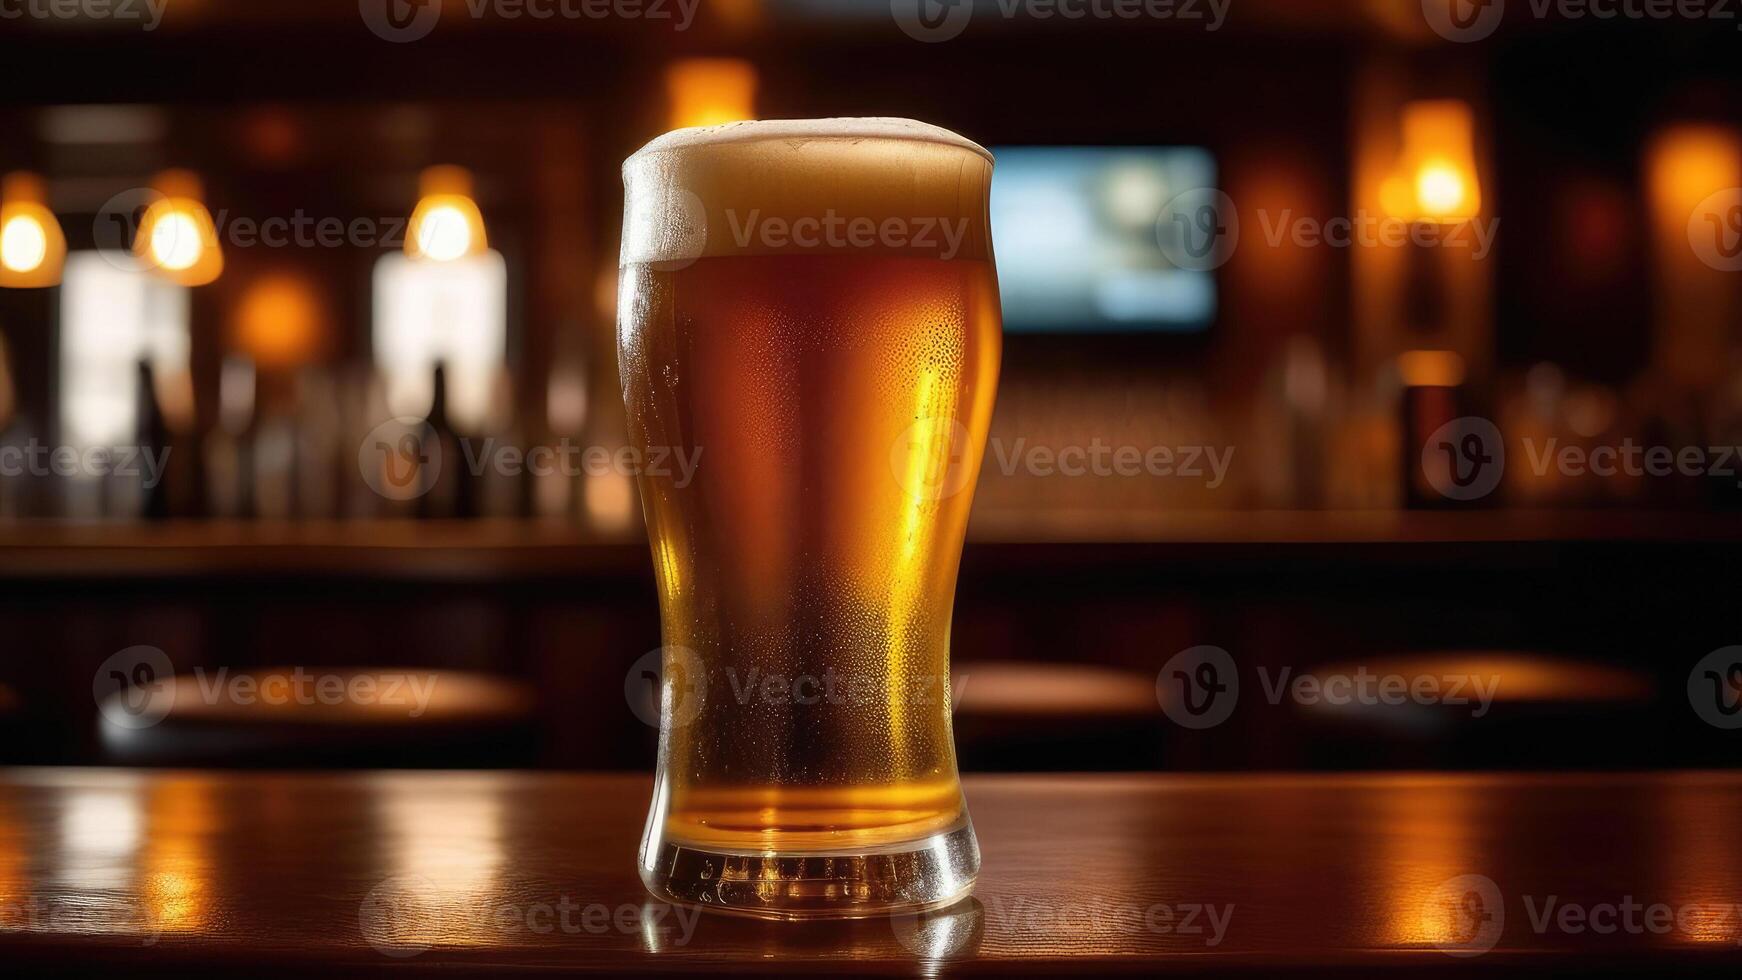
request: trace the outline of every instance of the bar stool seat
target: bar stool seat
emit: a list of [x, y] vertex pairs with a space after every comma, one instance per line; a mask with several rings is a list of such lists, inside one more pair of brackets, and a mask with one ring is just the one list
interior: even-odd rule
[[953, 671], [955, 732], [960, 766], [963, 770], [1046, 771], [1149, 769], [1158, 763], [1161, 714], [1153, 676], [1099, 665], [1056, 663], [982, 661], [957, 664]]
[[100, 742], [110, 761], [130, 765], [253, 767], [485, 767], [526, 764], [532, 743], [534, 693], [521, 682], [482, 674], [447, 670], [269, 668], [177, 676], [152, 687], [139, 709], [120, 711], [121, 691], [109, 696], [100, 715]]
[[1509, 768], [1639, 764], [1650, 755], [1649, 718], [1655, 702], [1655, 687], [1649, 675], [1624, 667], [1529, 651], [1503, 650], [1452, 650], [1384, 656], [1356, 664], [1335, 664], [1311, 669], [1322, 685], [1328, 678], [1353, 679], [1362, 687], [1340, 680], [1336, 698], [1327, 686], [1312, 702], [1298, 704], [1298, 717], [1317, 764], [1338, 767]]

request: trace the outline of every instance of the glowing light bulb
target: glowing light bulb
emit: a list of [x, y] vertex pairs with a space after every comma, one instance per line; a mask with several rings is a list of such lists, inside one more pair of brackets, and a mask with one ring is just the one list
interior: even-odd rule
[[152, 257], [159, 266], [172, 271], [182, 271], [192, 268], [200, 259], [203, 247], [199, 225], [190, 215], [177, 211], [162, 215], [155, 223], [151, 231], [150, 248]]
[[39, 288], [57, 285], [61, 279], [66, 251], [65, 239], [58, 220], [47, 205], [47, 190], [45, 182], [34, 174], [15, 172], [0, 177], [0, 288]]
[[430, 208], [423, 216], [417, 230], [417, 247], [424, 256], [437, 261], [450, 261], [461, 258], [472, 250], [472, 237], [468, 216], [457, 207], [445, 203]]
[[39, 221], [29, 216], [18, 216], [8, 219], [0, 230], [0, 264], [8, 271], [19, 273], [33, 272], [42, 266], [47, 257], [49, 244], [47, 233]]
[[470, 172], [458, 166], [443, 165], [428, 168], [419, 177], [419, 200], [411, 216], [405, 248], [410, 258], [440, 262], [450, 262], [485, 253], [488, 249], [486, 229], [481, 211], [473, 197], [473, 178]]
[[1419, 206], [1430, 216], [1454, 215], [1459, 213], [1465, 197], [1465, 184], [1463, 176], [1456, 167], [1448, 163], [1435, 161], [1422, 166], [1416, 174], [1416, 196]]
[[183, 286], [202, 286], [214, 281], [223, 273], [224, 259], [215, 224], [203, 201], [203, 192], [200, 179], [189, 171], [169, 170], [156, 175], [152, 185], [154, 199], [144, 212], [133, 246], [134, 254], [162, 277]]
[[1413, 101], [1404, 105], [1400, 125], [1402, 148], [1395, 172], [1380, 189], [1381, 203], [1389, 213], [1408, 221], [1452, 224], [1472, 218], [1482, 213], [1482, 190], [1476, 159], [1476, 124], [1474, 111], [1468, 103], [1454, 99]]

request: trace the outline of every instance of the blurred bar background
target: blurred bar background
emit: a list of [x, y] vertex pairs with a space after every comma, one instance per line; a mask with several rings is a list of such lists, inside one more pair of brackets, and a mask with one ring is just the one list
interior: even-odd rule
[[[1688, 709], [1689, 668], [1732, 641], [1742, 478], [1705, 471], [1600, 475], [1536, 463], [1536, 452], [1742, 444], [1742, 63], [1733, 24], [1510, 17], [1490, 37], [1449, 39], [1417, 0], [1234, 0], [1224, 19], [1003, 17], [986, 5], [948, 38], [874, 0], [703, 0], [685, 16], [509, 18], [451, 3], [381, 6], [440, 14], [425, 37], [345, 0], [169, 1], [154, 30], [100, 17], [0, 22], [0, 436], [0, 714], [5, 762], [648, 766], [654, 734], [629, 708], [637, 659], [659, 645], [657, 609], [633, 479], [608, 461], [625, 445], [614, 341], [621, 159], [665, 129], [750, 118], [904, 115], [956, 129], [999, 155], [994, 217], [1007, 320], [1005, 367], [962, 574], [953, 639], [963, 768], [1294, 768], [1728, 765], [1735, 746]], [[462, 678], [451, 713], [417, 721], [172, 718], [136, 738], [106, 737], [87, 681], [115, 652], [142, 645], [165, 650], [175, 669], [434, 671]], [[1197, 644], [1224, 648], [1245, 668], [1498, 676], [1502, 692], [1486, 724], [1447, 710], [1340, 712], [1266, 703], [1251, 673], [1234, 719], [1210, 733], [1173, 725], [1163, 709], [1169, 658]], [[1505, 432], [1506, 465], [1457, 482], [1467, 432], [1437, 435], [1467, 416]], [[1160, 448], [1170, 471], [1073, 476], [1063, 455]], [[569, 453], [566, 472], [452, 465], [482, 447]], [[433, 473], [404, 439], [425, 423], [447, 463]]]

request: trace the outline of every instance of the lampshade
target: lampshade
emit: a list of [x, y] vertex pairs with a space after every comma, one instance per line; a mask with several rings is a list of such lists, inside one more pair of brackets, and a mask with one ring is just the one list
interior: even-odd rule
[[149, 268], [180, 286], [201, 286], [215, 281], [223, 271], [224, 262], [215, 224], [203, 201], [203, 191], [199, 178], [187, 170], [171, 170], [160, 173], [153, 181], [154, 199], [144, 212], [133, 247], [135, 255]]
[[0, 183], [0, 287], [21, 288], [38, 288], [58, 285], [61, 279], [66, 250], [65, 238], [58, 221], [47, 206], [44, 182], [36, 175], [20, 172], [6, 175]]

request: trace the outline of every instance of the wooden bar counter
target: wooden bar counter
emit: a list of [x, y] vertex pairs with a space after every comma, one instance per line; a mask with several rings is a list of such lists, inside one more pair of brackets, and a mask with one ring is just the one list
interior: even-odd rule
[[1538, 775], [969, 776], [966, 787], [985, 857], [974, 899], [938, 914], [852, 922], [785, 924], [669, 909], [644, 894], [633, 861], [652, 780], [635, 774], [420, 772], [325, 774], [19, 769], [0, 772], [0, 962], [20, 971], [75, 972], [117, 968], [174, 975], [364, 973], [457, 975], [766, 973], [909, 975], [1309, 973], [1343, 976], [1382, 972], [1737, 972], [1742, 957], [1742, 776], [1725, 773]]

